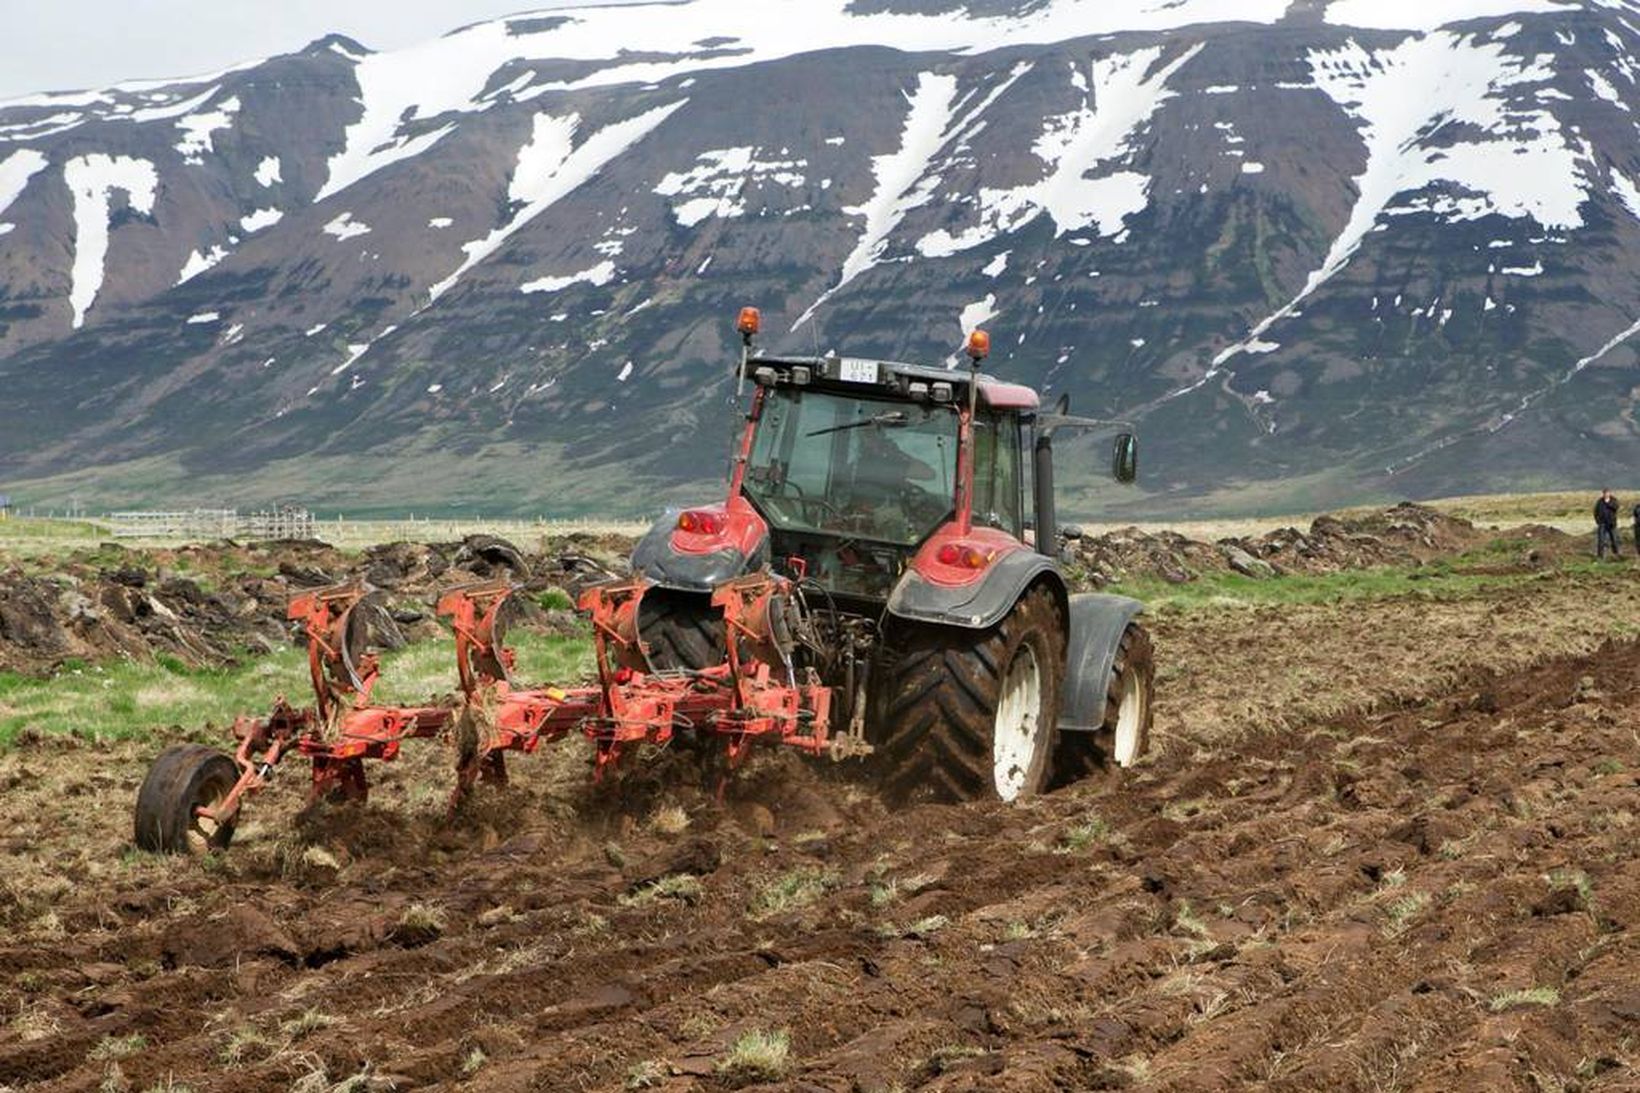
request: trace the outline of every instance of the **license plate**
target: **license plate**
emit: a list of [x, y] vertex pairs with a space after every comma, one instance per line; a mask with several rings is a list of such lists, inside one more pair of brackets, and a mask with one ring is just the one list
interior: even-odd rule
[[860, 383], [877, 383], [878, 377], [877, 362], [851, 359], [841, 359], [840, 364], [840, 378], [843, 382]]

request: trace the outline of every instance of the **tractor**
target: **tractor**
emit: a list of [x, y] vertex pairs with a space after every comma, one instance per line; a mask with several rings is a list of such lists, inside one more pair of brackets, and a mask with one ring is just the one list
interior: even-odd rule
[[[1122, 428], [1122, 424], [1070, 416], [1067, 397], [1045, 412], [1037, 392], [980, 372], [991, 342], [983, 329], [968, 337], [968, 370], [846, 357], [764, 356], [754, 350], [761, 314], [747, 307], [736, 324], [743, 341], [738, 382], [755, 384], [724, 501], [667, 515], [634, 548], [632, 567], [650, 582], [639, 611], [638, 628], [654, 670], [701, 670], [723, 660], [725, 629], [711, 596], [726, 581], [769, 570], [792, 581], [774, 629], [788, 675], [809, 668], [832, 692], [831, 721], [860, 752], [871, 751], [890, 798], [1019, 799], [1068, 782], [1102, 765], [1131, 766], [1148, 749], [1154, 654], [1135, 599], [1070, 592], [1059, 561], [1081, 529], [1056, 522], [1053, 439], [1065, 430]], [[1122, 484], [1137, 478], [1137, 439], [1125, 428], [1115, 436], [1111, 473]]]
[[[723, 502], [671, 512], [636, 544], [631, 575], [585, 588], [577, 604], [591, 624], [598, 680], [572, 688], [514, 680], [516, 660], [504, 641], [513, 583], [498, 578], [446, 589], [437, 608], [452, 630], [460, 695], [406, 708], [372, 701], [380, 663], [369, 647], [372, 590], [360, 581], [304, 592], [290, 603], [289, 618], [306, 635], [314, 703], [298, 709], [280, 696], [268, 714], [235, 719], [233, 754], [191, 743], [161, 751], [139, 791], [134, 818], [137, 845], [163, 853], [226, 848], [246, 799], [266, 788], [281, 760], [296, 753], [312, 763], [311, 798], [365, 799], [367, 760], [393, 760], [408, 739], [444, 739], [456, 753], [455, 811], [480, 782], [507, 783], [506, 757], [578, 734], [594, 745], [597, 778], [641, 747], [721, 745], [730, 771], [760, 742], [839, 760], [870, 757], [890, 800], [1021, 800], [1105, 766], [1129, 767], [1147, 751], [1154, 657], [1137, 600], [1070, 592], [1059, 559], [1080, 530], [1057, 524], [1054, 501], [1054, 437], [1065, 430], [1122, 428], [1121, 424], [1071, 416], [1066, 398], [1045, 412], [1036, 392], [980, 372], [990, 341], [983, 330], [969, 336], [968, 370], [853, 358], [767, 356], [754, 351], [760, 313], [747, 307], [736, 324], [743, 341], [736, 382], [755, 385]], [[1125, 428], [1115, 436], [1111, 472], [1123, 484], [1137, 477], [1137, 440]]]

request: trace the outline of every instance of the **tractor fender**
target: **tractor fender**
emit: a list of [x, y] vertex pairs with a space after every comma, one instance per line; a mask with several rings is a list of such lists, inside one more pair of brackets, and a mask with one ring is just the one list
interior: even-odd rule
[[769, 562], [769, 538], [765, 530], [748, 551], [736, 543], [728, 542], [719, 549], [700, 551], [680, 551], [674, 542], [679, 510], [670, 510], [658, 520], [633, 549], [631, 563], [634, 571], [648, 578], [657, 586], [681, 591], [708, 593], [724, 582], [766, 568]]
[[970, 584], [957, 586], [941, 585], [928, 580], [914, 569], [907, 569], [890, 595], [887, 607], [888, 614], [902, 619], [974, 629], [985, 629], [1001, 621], [1035, 581], [1045, 578], [1063, 603], [1068, 595], [1063, 576], [1054, 562], [1043, 554], [1021, 549], [1002, 556], [987, 570], [983, 578]]
[[1064, 695], [1059, 728], [1073, 731], [1096, 731], [1103, 727], [1111, 673], [1124, 634], [1128, 626], [1143, 610], [1143, 603], [1126, 597], [1104, 594], [1078, 594], [1069, 599], [1069, 623]]

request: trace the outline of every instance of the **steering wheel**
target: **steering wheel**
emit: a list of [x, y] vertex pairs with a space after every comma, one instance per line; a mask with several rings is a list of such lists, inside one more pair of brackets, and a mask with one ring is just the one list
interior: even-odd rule
[[[808, 523], [815, 526], [821, 526], [826, 522], [824, 517], [830, 517], [841, 523], [845, 515], [834, 505], [823, 497], [809, 497], [800, 493], [794, 499], [803, 511], [803, 519]], [[819, 520], [812, 519], [809, 511], [814, 509], [820, 509], [823, 518]]]
[[945, 507], [943, 501], [914, 486], [908, 484], [901, 488], [899, 499], [901, 508], [911, 522], [919, 525], [927, 523], [942, 515]]

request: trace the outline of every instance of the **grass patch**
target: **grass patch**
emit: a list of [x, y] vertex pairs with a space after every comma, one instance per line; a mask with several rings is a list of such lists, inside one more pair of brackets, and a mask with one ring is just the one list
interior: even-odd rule
[[1493, 997], [1490, 1003], [1490, 1008], [1494, 1013], [1520, 1006], [1531, 1005], [1550, 1007], [1558, 1005], [1560, 1001], [1560, 991], [1550, 987], [1536, 987], [1501, 993]]
[[1586, 908], [1593, 904], [1593, 890], [1592, 883], [1585, 872], [1580, 869], [1554, 869], [1543, 878], [1551, 889], [1556, 891], [1568, 889], [1575, 890]]
[[786, 1030], [771, 1031], [751, 1030], [741, 1035], [719, 1062], [717, 1068], [719, 1073], [737, 1078], [768, 1081], [778, 1080], [786, 1075], [790, 1068], [790, 1036]]
[[935, 914], [904, 925], [886, 924], [878, 928], [877, 934], [885, 939], [900, 938], [909, 938], [926, 939], [944, 929], [951, 922], [946, 915]]
[[[1498, 552], [1481, 552], [1415, 566], [1380, 567], [1323, 574], [1291, 574], [1265, 579], [1250, 578], [1234, 572], [1211, 571], [1186, 584], [1172, 584], [1158, 577], [1137, 575], [1120, 582], [1122, 593], [1145, 601], [1150, 608], [1187, 612], [1238, 605], [1313, 605], [1399, 598], [1434, 600], [1454, 600], [1472, 597], [1485, 590], [1541, 580], [1539, 572], [1487, 573], [1468, 571], [1471, 566], [1495, 559], [1498, 553], [1508, 553], [1501, 548]], [[1577, 560], [1565, 563], [1561, 568], [1565, 572], [1597, 570], [1594, 562]]]
[[674, 874], [645, 885], [634, 892], [619, 897], [618, 902], [622, 907], [639, 907], [648, 905], [662, 899], [674, 899], [693, 904], [701, 898], [704, 890], [699, 878], [691, 874]]
[[[0, 751], [12, 746], [21, 733], [61, 734], [88, 740], [142, 740], [165, 735], [167, 726], [180, 725], [191, 731], [207, 725], [226, 726], [239, 714], [264, 712], [281, 693], [300, 703], [310, 690], [305, 650], [290, 648], [229, 668], [193, 669], [168, 656], [153, 663], [118, 661], [95, 665], [68, 663], [47, 679], [0, 672]], [[456, 688], [456, 675], [452, 643], [441, 638], [383, 654], [381, 679], [373, 696], [384, 703], [420, 703]], [[575, 681], [591, 670], [591, 642], [585, 639], [515, 631], [510, 637], [518, 655], [518, 678], [527, 682]]]
[[1388, 920], [1383, 930], [1384, 937], [1392, 939], [1401, 935], [1409, 928], [1411, 921], [1429, 904], [1429, 895], [1419, 892], [1414, 892], [1393, 901], [1386, 908]]
[[330, 1027], [336, 1023], [336, 1018], [316, 1008], [309, 1008], [296, 1016], [281, 1023], [280, 1028], [282, 1033], [293, 1039], [298, 1039], [317, 1031]]
[[625, 1090], [639, 1090], [655, 1088], [665, 1083], [667, 1079], [667, 1071], [665, 1066], [657, 1060], [646, 1060], [633, 1065], [627, 1072], [623, 1085]]
[[1063, 835], [1056, 853], [1068, 854], [1082, 851], [1097, 843], [1105, 841], [1109, 838], [1111, 830], [1107, 822], [1099, 816], [1090, 814], [1087, 818], [1067, 829]]
[[809, 905], [838, 885], [840, 879], [834, 874], [806, 867], [793, 870], [764, 885], [753, 900], [750, 910], [754, 917], [761, 918], [791, 911]]
[[131, 1034], [124, 1036], [106, 1036], [93, 1047], [88, 1057], [94, 1061], [111, 1061], [128, 1057], [144, 1050], [149, 1044], [142, 1034]]
[[1201, 940], [1212, 940], [1211, 929], [1206, 924], [1195, 912], [1188, 901], [1181, 901], [1175, 913], [1174, 925], [1177, 930]]

